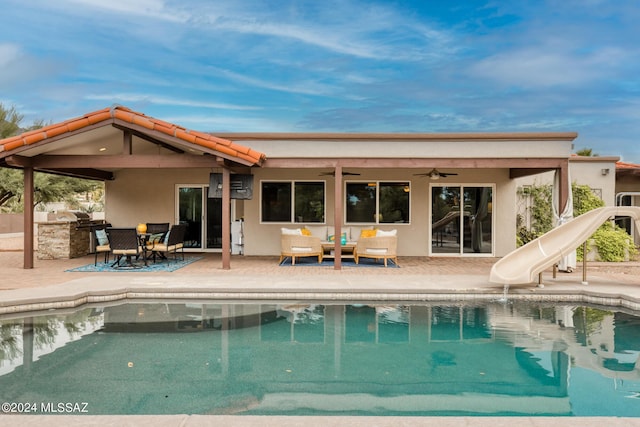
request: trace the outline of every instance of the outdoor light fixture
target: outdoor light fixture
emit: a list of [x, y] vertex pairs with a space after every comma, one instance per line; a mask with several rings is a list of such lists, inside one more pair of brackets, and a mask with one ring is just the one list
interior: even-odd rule
[[608, 168], [603, 168], [605, 169], [601, 169], [601, 174], [604, 176], [608, 175], [610, 171], [610, 169]]

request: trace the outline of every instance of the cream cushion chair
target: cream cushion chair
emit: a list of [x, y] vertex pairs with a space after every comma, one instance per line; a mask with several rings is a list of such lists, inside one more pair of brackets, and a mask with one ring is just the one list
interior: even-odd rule
[[[321, 242], [325, 243], [330, 242], [330, 237], [335, 235], [335, 226], [317, 225], [306, 225], [305, 228], [310, 231], [311, 235], [315, 236], [320, 238]], [[355, 244], [359, 238], [362, 230], [373, 230], [373, 226], [344, 226], [340, 228], [342, 235], [346, 233], [347, 243]]]
[[387, 267], [387, 260], [390, 259], [397, 265], [397, 234], [396, 230], [389, 231], [377, 230], [375, 236], [371, 237], [360, 237], [357, 242], [354, 252], [354, 260], [357, 265], [360, 258], [372, 258], [376, 260], [383, 259], [384, 261], [384, 266]]
[[313, 256], [318, 258], [318, 263], [321, 263], [323, 258], [323, 251], [320, 238], [312, 235], [311, 236], [303, 235], [301, 229], [290, 229], [282, 228], [281, 241], [281, 254], [279, 263], [282, 263], [285, 257], [290, 257], [294, 266], [296, 257], [308, 257]]

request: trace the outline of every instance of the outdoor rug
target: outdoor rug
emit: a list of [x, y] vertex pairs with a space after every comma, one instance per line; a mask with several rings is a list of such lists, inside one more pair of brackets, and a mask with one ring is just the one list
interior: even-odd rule
[[[374, 259], [368, 258], [360, 258], [357, 265], [353, 259], [342, 259], [342, 267], [362, 267], [385, 268], [384, 263], [381, 259], [376, 263]], [[316, 257], [306, 257], [302, 258], [297, 258], [294, 267], [302, 266], [317, 267], [334, 267], [334, 259], [323, 259], [322, 263], [318, 264]], [[286, 266], [290, 267], [292, 266], [290, 257], [286, 257], [280, 264], [280, 266]], [[391, 260], [387, 260], [387, 268], [400, 268], [400, 266], [396, 264]]]
[[136, 261], [140, 268], [133, 268], [129, 267], [125, 268], [115, 268], [111, 267], [113, 260], [107, 263], [99, 261], [95, 267], [93, 263], [83, 266], [67, 270], [69, 272], [140, 272], [144, 273], [155, 272], [172, 272], [203, 258], [202, 256], [189, 256], [185, 255], [185, 259], [183, 260], [179, 257], [177, 261], [171, 259], [160, 262], [156, 262], [150, 261], [146, 267], [142, 261]]

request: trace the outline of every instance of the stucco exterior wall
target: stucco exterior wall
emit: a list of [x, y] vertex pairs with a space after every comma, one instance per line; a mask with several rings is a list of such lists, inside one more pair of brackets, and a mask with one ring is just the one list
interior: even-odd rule
[[126, 169], [115, 172], [115, 180], [106, 182], [105, 191], [105, 203], [106, 221], [111, 223], [115, 227], [132, 227], [141, 222], [168, 222], [172, 224], [176, 222], [176, 184], [208, 184], [209, 180], [210, 169], [172, 169], [164, 170], [148, 169]]
[[[208, 185], [211, 169], [171, 170], [142, 170], [128, 169], [116, 172], [116, 179], [106, 183], [105, 200], [106, 220], [116, 227], [132, 227], [141, 222], [176, 222], [176, 185]], [[326, 182], [326, 225], [334, 225], [334, 178], [330, 176], [319, 176], [318, 170], [306, 169], [268, 169], [254, 168], [254, 196], [252, 200], [236, 201], [236, 218], [244, 217], [244, 254], [249, 255], [278, 255], [280, 250], [280, 227], [297, 227], [305, 224], [277, 223], [260, 223], [260, 181], [265, 180], [322, 180]], [[378, 169], [362, 172], [361, 176], [349, 177], [343, 181], [387, 180], [411, 182], [410, 224], [382, 224], [377, 227], [384, 230], [398, 229], [398, 251], [400, 256], [427, 256], [429, 252], [430, 236], [429, 220], [430, 210], [430, 183], [435, 183], [427, 178], [412, 176], [416, 172], [403, 169]], [[459, 175], [436, 182], [449, 185], [496, 184], [493, 203], [495, 256], [503, 256], [515, 248], [515, 183], [509, 179], [507, 170], [474, 169], [470, 170], [458, 170]]]
[[604, 202], [606, 206], [615, 206], [615, 191], [616, 184], [615, 175], [615, 163], [619, 158], [603, 157], [602, 158], [594, 157], [585, 159], [571, 159], [569, 163], [570, 167], [570, 173], [572, 181], [582, 185], [587, 185], [593, 189], [600, 190]]
[[233, 138], [235, 142], [267, 154], [267, 158], [361, 158], [365, 155], [371, 158], [520, 158], [527, 157], [548, 158], [569, 157], [571, 150], [571, 141], [543, 140], [529, 140], [525, 141], [511, 140], [473, 140], [469, 141], [433, 140], [400, 141], [394, 140], [252, 140], [246, 140]]

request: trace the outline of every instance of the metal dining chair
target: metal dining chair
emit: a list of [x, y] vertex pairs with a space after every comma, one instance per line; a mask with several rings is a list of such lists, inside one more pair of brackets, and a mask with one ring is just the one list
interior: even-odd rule
[[[146, 249], [140, 243], [136, 228], [106, 228], [112, 255], [113, 253], [115, 260], [111, 267], [115, 268], [126, 267], [132, 268], [139, 267], [133, 264], [132, 258], [135, 256], [137, 260], [141, 256], [143, 257], [144, 265], [147, 266]], [[125, 258], [125, 264], [121, 264], [122, 258]]]

